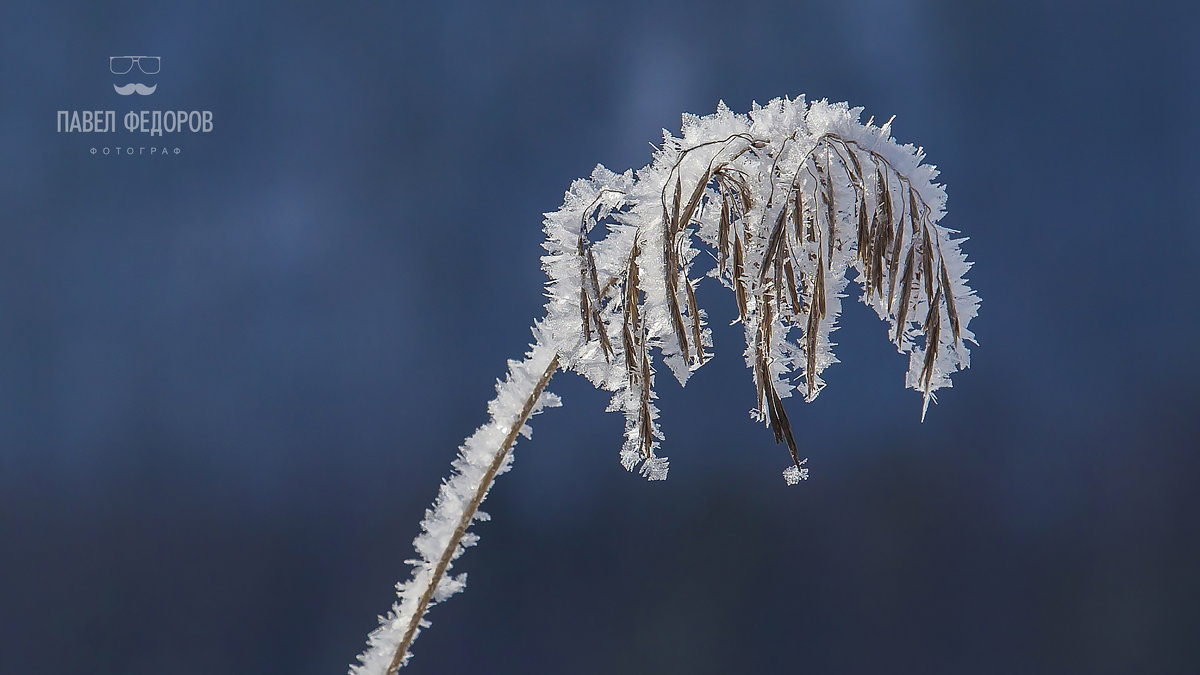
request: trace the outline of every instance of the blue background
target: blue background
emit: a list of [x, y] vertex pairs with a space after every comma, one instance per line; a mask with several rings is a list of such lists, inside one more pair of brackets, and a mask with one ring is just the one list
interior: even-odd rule
[[[783, 485], [786, 451], [746, 415], [754, 396], [728, 294], [709, 282], [698, 293], [716, 323], [717, 357], [684, 388], [659, 377], [671, 479], [649, 485], [618, 466], [622, 418], [602, 412], [608, 399], [572, 374], [551, 382], [567, 406], [542, 415], [485, 507], [494, 517], [458, 568], [471, 574], [467, 592], [433, 611], [409, 672], [626, 673], [689, 672], [1192, 673], [1200, 659], [1200, 500], [1196, 185], [1200, 63], [1193, 3], [880, 1], [804, 3], [339, 3], [320, 10], [306, 3], [6, 3], [0, 11], [0, 627], [0, 673], [342, 673], [390, 602], [419, 520], [460, 441], [478, 424], [506, 359], [520, 355], [542, 306], [541, 212], [556, 209], [569, 182], [600, 162], [616, 170], [645, 165], [662, 127], [678, 131], [679, 115], [802, 93], [861, 105], [938, 164], [950, 195], [948, 225], [964, 231], [982, 306], [972, 366], [919, 424], [920, 395], [902, 388], [904, 364], [867, 308], [848, 302], [828, 388], [813, 405], [787, 401], [813, 474], [801, 487]], [[127, 157], [87, 152], [114, 140], [55, 131], [56, 110], [211, 109], [215, 130], [163, 140], [180, 155]], [[126, 54], [162, 55], [153, 98], [116, 96], [106, 58]]]

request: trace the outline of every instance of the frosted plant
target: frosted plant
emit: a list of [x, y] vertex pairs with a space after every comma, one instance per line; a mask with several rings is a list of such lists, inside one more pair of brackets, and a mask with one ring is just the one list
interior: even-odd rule
[[652, 480], [665, 479], [669, 462], [657, 453], [661, 440], [655, 389], [656, 362], [664, 364], [681, 384], [713, 355], [707, 314], [697, 303], [696, 281], [707, 275], [733, 291], [746, 340], [744, 353], [757, 393], [753, 416], [771, 429], [777, 443], [787, 443], [791, 461], [782, 474], [789, 485], [809, 477], [782, 401], [796, 393], [811, 402], [824, 387], [823, 373], [836, 359], [831, 341], [852, 269], [862, 300], [888, 325], [888, 336], [909, 359], [906, 385], [922, 393], [922, 420], [937, 389], [950, 386], [950, 374], [969, 365], [970, 323], [980, 303], [963, 278], [969, 266], [952, 231], [940, 225], [947, 197], [919, 148], [894, 142], [889, 124], [860, 123], [861, 109], [822, 101], [809, 104], [802, 98], [775, 100], [744, 115], [732, 113], [723, 103], [708, 117], [684, 116], [679, 139], [667, 132], [647, 167], [618, 175], [598, 165], [590, 177], [573, 182], [560, 209], [546, 215], [547, 316], [533, 326], [534, 344], [522, 362], [513, 361], [489, 408], [490, 420], [467, 439], [422, 526], [410, 580], [398, 584], [399, 599], [368, 640], [370, 646], [350, 673], [391, 674], [406, 663], [429, 608], [464, 588], [465, 575], [450, 576], [454, 560], [478, 538], [467, 531], [473, 521], [488, 518], [479, 508], [497, 475], [509, 469], [517, 433], [529, 436], [528, 417], [560, 401], [544, 389], [558, 368], [574, 370], [613, 395], [609, 408], [626, 416], [621, 465]]

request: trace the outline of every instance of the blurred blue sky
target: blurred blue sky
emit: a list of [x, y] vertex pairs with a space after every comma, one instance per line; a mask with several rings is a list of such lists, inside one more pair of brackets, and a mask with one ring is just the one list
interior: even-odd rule
[[[712, 285], [698, 291], [714, 319], [717, 357], [682, 390], [667, 379], [660, 388], [672, 479], [648, 486], [617, 464], [623, 420], [603, 411], [607, 398], [571, 374], [550, 383], [566, 407], [542, 415], [486, 507], [495, 517], [460, 566], [472, 575], [467, 593], [433, 612], [411, 672], [791, 672], [1099, 673], [1186, 672], [1197, 664], [1200, 419], [1199, 315], [1194, 290], [1200, 235], [1195, 216], [1200, 60], [1192, 33], [1200, 14], [1190, 2], [509, 3], [499, 3], [5, 3], [0, 17], [0, 533], [0, 673], [342, 673], [387, 604], [421, 515], [460, 441], [481, 422], [494, 380], [529, 341], [528, 325], [542, 312], [541, 213], [556, 209], [568, 184], [600, 162], [617, 171], [645, 164], [664, 127], [677, 132], [680, 112], [709, 113], [722, 98], [736, 111], [784, 94], [848, 101], [893, 124], [897, 140], [923, 145], [949, 189], [948, 225], [963, 231], [982, 305], [972, 366], [919, 424], [920, 395], [902, 388], [905, 365], [865, 307], [848, 302], [828, 387], [816, 403], [787, 402], [813, 471], [809, 483], [785, 490], [786, 451], [748, 417], [754, 386], [742, 363], [732, 300]], [[89, 154], [97, 138], [56, 132], [56, 110], [213, 110], [214, 131], [165, 140], [181, 154], [159, 157]], [[153, 98], [117, 96], [106, 60], [118, 54], [162, 55]]]

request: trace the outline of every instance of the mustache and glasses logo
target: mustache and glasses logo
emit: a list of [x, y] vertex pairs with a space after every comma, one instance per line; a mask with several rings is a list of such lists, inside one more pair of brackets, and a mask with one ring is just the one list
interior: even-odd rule
[[[213, 111], [202, 106], [189, 106], [172, 94], [173, 89], [166, 92], [169, 100], [160, 101], [161, 106], [125, 99], [128, 112], [119, 116], [114, 100], [108, 105], [90, 104], [84, 109], [56, 109], [56, 133], [95, 138], [111, 138], [114, 144], [89, 148], [91, 155], [142, 155], [156, 157], [181, 154], [181, 146], [168, 147], [168, 138], [199, 137], [214, 131]], [[158, 76], [162, 65], [160, 56], [138, 55], [108, 56], [113, 89], [120, 96], [149, 96], [156, 93]], [[93, 56], [88, 70], [93, 71], [101, 57]], [[123, 130], [128, 133], [119, 137], [114, 133]]]
[[[126, 75], [132, 72], [135, 65], [142, 75], [157, 75], [161, 67], [161, 58], [157, 56], [110, 56], [110, 72], [115, 75]], [[123, 85], [113, 85], [115, 91], [120, 95], [126, 96], [135, 93], [142, 95], [150, 95], [154, 93], [157, 87], [157, 83], [148, 85], [140, 82], [131, 82]]]

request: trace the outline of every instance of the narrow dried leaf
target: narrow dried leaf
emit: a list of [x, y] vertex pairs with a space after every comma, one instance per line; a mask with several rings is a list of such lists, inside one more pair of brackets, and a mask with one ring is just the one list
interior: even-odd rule
[[593, 296], [588, 304], [593, 320], [596, 325], [598, 335], [606, 361], [611, 361], [611, 357], [615, 354], [608, 335], [607, 329], [600, 315], [602, 300], [597, 277], [596, 265], [593, 253], [589, 247], [587, 254], [589, 280], [590, 286], [588, 290]]
[[[873, 219], [872, 227], [873, 233], [871, 273], [870, 283], [877, 295], [882, 299], [884, 292], [884, 273], [890, 259], [891, 237], [892, 233], [891, 224], [886, 217], [886, 210], [882, 204], [883, 200], [877, 196], [877, 204]], [[883, 189], [882, 183], [879, 188]]]
[[[890, 276], [889, 285], [889, 311], [894, 311], [894, 301], [897, 282], [897, 274], [899, 270], [899, 261], [904, 241], [904, 230], [902, 222], [897, 222], [891, 257], [889, 261], [889, 272]], [[911, 262], [911, 246], [916, 245], [914, 240], [910, 246], [910, 254], [909, 258]]]
[[926, 297], [931, 299], [934, 295], [934, 289], [935, 283], [934, 270], [933, 247], [928, 230], [923, 230], [921, 251], [922, 257], [922, 272]]
[[807, 399], [811, 401], [816, 392], [816, 361], [820, 318], [814, 306], [810, 304], [808, 323], [805, 333], [806, 343], [806, 368], [805, 377], [808, 390]]
[[[677, 228], [681, 229], [687, 227], [690, 223], [695, 210], [711, 177], [713, 169], [710, 166], [702, 175], [698, 181], [687, 203], [677, 221]], [[676, 192], [676, 199], [678, 200], [679, 191]]]
[[898, 310], [895, 341], [899, 345], [905, 330], [906, 319], [909, 308], [911, 291], [913, 283], [914, 265], [914, 256], [916, 248], [916, 242], [910, 247], [905, 261], [902, 275], [900, 305]]
[[791, 456], [794, 462], [799, 463], [798, 450], [788, 418], [782, 402], [772, 383], [768, 381], [767, 386], [768, 408], [772, 428], [776, 442], [786, 441]]
[[798, 182], [792, 186], [793, 204], [793, 219], [796, 242], [799, 244], [804, 241], [803, 227], [804, 223], [804, 205], [801, 187]]
[[635, 375], [638, 371], [637, 356], [637, 348], [630, 325], [627, 323], [623, 326], [622, 335], [623, 347], [625, 360], [626, 374], [632, 383], [636, 381]]
[[922, 378], [925, 395], [929, 395], [932, 378], [940, 343], [940, 304], [941, 288], [931, 304], [925, 323], [926, 342], [924, 364], [923, 362]]
[[653, 422], [650, 410], [651, 391], [650, 387], [651, 375], [652, 375], [647, 351], [646, 342], [643, 335], [642, 344], [641, 390], [640, 429], [641, 450], [644, 457], [648, 458], [652, 456], [653, 440]]
[[693, 339], [696, 347], [697, 359], [697, 365], [703, 365], [705, 357], [703, 348], [701, 318], [697, 302], [695, 296], [694, 285], [691, 279], [686, 279], [685, 284], [688, 306], [688, 311], [692, 326]]
[[825, 261], [822, 260], [817, 266], [815, 277], [814, 294], [814, 304], [819, 318], [824, 318], [826, 315]]
[[584, 331], [585, 341], [591, 341], [590, 313], [586, 285], [581, 284], [580, 297], [580, 308]]
[[733, 256], [733, 279], [735, 290], [735, 294], [740, 320], [745, 321], [747, 317], [748, 311], [746, 290], [744, 280], [744, 264], [742, 247], [740, 237], [735, 235], [734, 239]]
[[756, 386], [757, 399], [756, 399], [760, 412], [766, 414], [765, 406], [766, 402], [765, 394], [766, 380], [765, 376], [766, 370], [766, 357], [769, 347], [769, 338], [765, 338], [764, 333], [764, 323], [761, 322], [756, 333], [755, 365], [756, 377], [754, 378]]
[[761, 359], [756, 362], [756, 382], [760, 397], [760, 403], [761, 411], [766, 418], [775, 438], [776, 444], [782, 441], [781, 429], [777, 422], [778, 414], [775, 406], [776, 400], [773, 388], [767, 380], [769, 376], [765, 363]]
[[832, 174], [829, 167], [830, 161], [830, 149], [826, 143], [825, 169], [823, 173], [819, 163], [815, 163], [820, 178], [823, 190], [821, 197], [826, 213], [826, 222], [828, 230], [828, 235], [826, 243], [827, 253], [825, 264], [832, 264], [836, 236], [835, 232], [836, 220], [836, 207], [834, 201], [834, 186]]
[[672, 320], [673, 328], [679, 343], [682, 357], [686, 361], [690, 359], [690, 353], [688, 339], [681, 312], [675, 290], [668, 288], [668, 306]]
[[784, 277], [786, 281], [787, 288], [792, 310], [792, 316], [796, 317], [800, 316], [802, 308], [797, 292], [795, 283], [793, 267], [790, 258], [784, 263]]
[[637, 236], [633, 242], [626, 269], [625, 303], [624, 312], [624, 323], [627, 330], [639, 330], [639, 312], [638, 307], [639, 303], [640, 285], [637, 262], [640, 251]]
[[673, 239], [674, 235], [678, 230], [680, 226], [681, 196], [681, 186], [682, 176], [679, 176], [676, 181], [675, 186], [672, 205], [671, 216], [668, 226], [666, 239], [669, 241]]
[[952, 334], [955, 346], [958, 347], [960, 329], [959, 320], [955, 303], [953, 290], [944, 261], [940, 263], [941, 282], [947, 307], [947, 312], [950, 322]]
[[[777, 312], [782, 315], [783, 311], [784, 263], [788, 254], [788, 250], [786, 246], [782, 246], [779, 254], [774, 257], [774, 276], [772, 283], [775, 293], [775, 307]], [[786, 240], [786, 230], [782, 236]]]
[[785, 234], [787, 209], [785, 205], [780, 211], [767, 240], [767, 246], [759, 277], [759, 285], [764, 284], [768, 275], [769, 270], [775, 265]]
[[722, 194], [721, 212], [720, 215], [718, 237], [718, 261], [719, 273], [725, 272], [727, 268], [729, 243], [729, 237], [731, 225], [729, 198], [724, 194]]
[[919, 222], [921, 218], [921, 214], [918, 208], [917, 199], [915, 192], [910, 185], [908, 190], [909, 204], [909, 217], [914, 237], [919, 233]]
[[681, 355], [685, 361], [691, 360], [687, 334], [682, 317], [677, 294], [679, 285], [678, 281], [679, 269], [676, 253], [675, 237], [679, 230], [679, 225], [682, 177], [676, 179], [672, 208], [663, 241], [664, 272], [667, 304], [672, 323], [672, 327], [678, 341]]
[[860, 197], [859, 203], [857, 208], [858, 214], [858, 229], [857, 233], [858, 251], [858, 258], [863, 264], [868, 266], [868, 273], [871, 253], [870, 251], [872, 242], [871, 237], [870, 226], [867, 213], [867, 205], [865, 191]]

